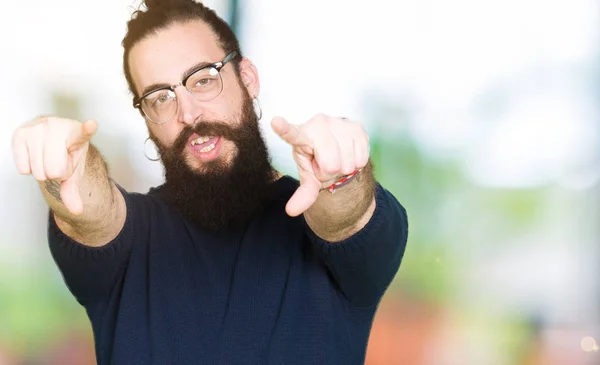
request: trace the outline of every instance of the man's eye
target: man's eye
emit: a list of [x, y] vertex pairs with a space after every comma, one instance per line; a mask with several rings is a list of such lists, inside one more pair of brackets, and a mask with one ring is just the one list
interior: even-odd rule
[[199, 79], [196, 83], [196, 86], [201, 86], [199, 87], [206, 86], [211, 83], [211, 79], [207, 78], [201, 78], [203, 79]]
[[153, 96], [150, 100], [150, 104], [153, 106], [159, 106], [163, 104], [168, 103], [172, 98], [172, 97], [168, 91], [165, 91]]

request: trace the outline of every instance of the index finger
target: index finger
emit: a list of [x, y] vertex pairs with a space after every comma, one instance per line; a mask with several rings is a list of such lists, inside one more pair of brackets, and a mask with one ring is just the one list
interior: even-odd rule
[[66, 143], [68, 148], [73, 146], [77, 146], [89, 141], [96, 132], [97, 130], [97, 123], [92, 120], [88, 120], [80, 125], [80, 128], [75, 128], [68, 137]]
[[284, 118], [280, 117], [274, 117], [271, 123], [273, 130], [287, 143], [293, 146], [311, 146], [310, 140], [308, 138], [297, 126], [287, 122]]

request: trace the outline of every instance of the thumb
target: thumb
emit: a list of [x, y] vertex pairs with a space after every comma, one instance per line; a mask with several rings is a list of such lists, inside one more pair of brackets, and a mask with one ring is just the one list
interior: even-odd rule
[[93, 136], [96, 132], [98, 127], [97, 122], [92, 120], [88, 120], [83, 123], [77, 123], [80, 124], [73, 129], [67, 138], [66, 144], [68, 149], [75, 148], [89, 141]]
[[65, 206], [72, 214], [76, 215], [80, 215], [83, 211], [83, 202], [80, 194], [79, 187], [79, 177], [77, 173], [74, 173], [70, 178], [62, 182], [61, 186], [60, 195], [63, 202]]
[[295, 217], [303, 213], [313, 205], [317, 199], [320, 191], [321, 185], [316, 178], [307, 178], [305, 179], [301, 179], [301, 183], [286, 205], [286, 212], [290, 217]]

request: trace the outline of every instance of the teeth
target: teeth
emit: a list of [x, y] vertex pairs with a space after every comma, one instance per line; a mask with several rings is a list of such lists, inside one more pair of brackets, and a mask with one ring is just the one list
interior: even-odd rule
[[199, 151], [203, 153], [209, 152], [215, 148], [215, 143], [210, 144], [209, 146], [205, 147], [204, 148]]
[[196, 145], [197, 144], [201, 144], [206, 142], [212, 138], [214, 138], [211, 136], [202, 136], [192, 141], [192, 146]]

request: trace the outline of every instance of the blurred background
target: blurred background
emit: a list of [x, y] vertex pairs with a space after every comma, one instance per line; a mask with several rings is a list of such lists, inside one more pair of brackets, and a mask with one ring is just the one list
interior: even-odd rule
[[[600, 305], [598, 230], [600, 178], [600, 3], [595, 0], [303, 0], [206, 0], [237, 31], [244, 53], [256, 63], [261, 79], [262, 127], [277, 168], [296, 177], [290, 149], [269, 130], [270, 118], [278, 114], [300, 124], [319, 112], [361, 121], [371, 135], [372, 155], [377, 177], [408, 209], [410, 224], [409, 242], [403, 263], [376, 316], [367, 354], [367, 365], [599, 365]], [[33, 0], [3, 2], [0, 18], [0, 81], [1, 139], [0, 176], [0, 365], [94, 364], [93, 338], [86, 314], [69, 293], [48, 251], [46, 240], [47, 208], [33, 178], [17, 175], [9, 142], [16, 126], [46, 113], [100, 122], [94, 141], [109, 163], [114, 179], [128, 190], [143, 192], [163, 181], [160, 165], [144, 159], [143, 144], [147, 134], [143, 120], [133, 108], [121, 67], [125, 23], [139, 4], [129, 1]]]

